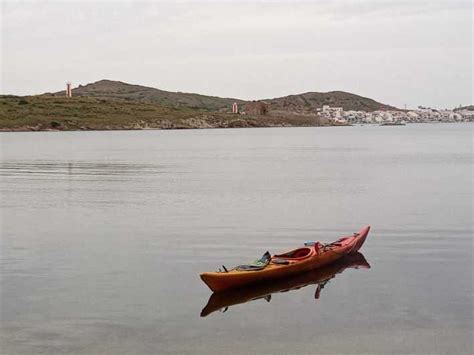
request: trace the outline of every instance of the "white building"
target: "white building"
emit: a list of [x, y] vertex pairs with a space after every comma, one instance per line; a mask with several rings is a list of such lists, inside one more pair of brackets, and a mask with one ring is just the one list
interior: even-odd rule
[[343, 115], [344, 111], [342, 107], [331, 107], [328, 105], [323, 105], [323, 106], [320, 112], [324, 118], [339, 120], [343, 120]]

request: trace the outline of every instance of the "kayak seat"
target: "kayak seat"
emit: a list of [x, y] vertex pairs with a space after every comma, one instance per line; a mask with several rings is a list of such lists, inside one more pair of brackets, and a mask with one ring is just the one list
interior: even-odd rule
[[311, 248], [308, 248], [304, 247], [306, 248], [301, 248], [293, 250], [284, 254], [274, 255], [275, 258], [284, 259], [299, 260], [304, 259], [312, 255], [312, 251]]

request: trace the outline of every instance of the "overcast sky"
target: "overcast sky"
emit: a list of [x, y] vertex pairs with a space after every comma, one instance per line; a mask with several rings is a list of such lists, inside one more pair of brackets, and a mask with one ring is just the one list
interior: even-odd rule
[[441, 108], [473, 104], [472, 85], [472, 2], [452, 0], [364, 1], [350, 0], [320, 1], [222, 1], [162, 2], [104, 1], [98, 2], [44, 1], [22, 2], [1, 0], [1, 62], [0, 93], [25, 95], [62, 90], [68, 80], [75, 86], [106, 78], [169, 90], [248, 99], [268, 98], [303, 92], [341, 90], [355, 93], [400, 107], [432, 106]]

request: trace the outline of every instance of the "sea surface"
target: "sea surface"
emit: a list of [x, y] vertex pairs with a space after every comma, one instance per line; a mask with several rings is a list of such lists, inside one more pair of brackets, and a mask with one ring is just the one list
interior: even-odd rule
[[[452, 124], [413, 124], [401, 127], [364, 126], [315, 128], [224, 129], [209, 130], [0, 133], [1, 160], [0, 165], [0, 354], [16, 354], [470, 354], [473, 350], [473, 123]], [[255, 260], [268, 250], [274, 254], [296, 247], [308, 240], [331, 241], [354, 232], [369, 223], [373, 228], [361, 251], [368, 265], [348, 265], [308, 277], [310, 285], [270, 295], [256, 287], [253, 301], [225, 307], [228, 302], [245, 300], [245, 292], [222, 298], [214, 313], [200, 316], [212, 293], [200, 279], [198, 274]]]

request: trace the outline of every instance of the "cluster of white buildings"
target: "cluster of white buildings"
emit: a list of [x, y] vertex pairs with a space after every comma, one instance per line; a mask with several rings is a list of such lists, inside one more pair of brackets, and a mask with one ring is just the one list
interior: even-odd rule
[[324, 118], [341, 123], [390, 123], [401, 122], [405, 123], [410, 122], [451, 122], [474, 121], [474, 111], [465, 109], [451, 110], [437, 110], [429, 108], [420, 107], [415, 110], [374, 111], [371, 112], [350, 110], [346, 111], [341, 107], [331, 107], [327, 105], [318, 110], [318, 113]]

